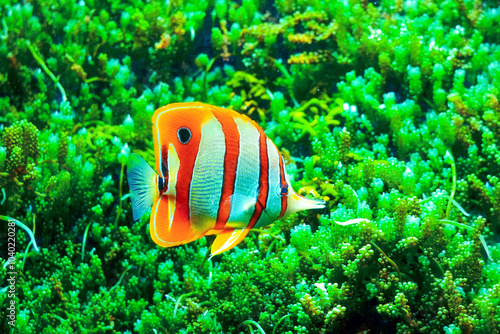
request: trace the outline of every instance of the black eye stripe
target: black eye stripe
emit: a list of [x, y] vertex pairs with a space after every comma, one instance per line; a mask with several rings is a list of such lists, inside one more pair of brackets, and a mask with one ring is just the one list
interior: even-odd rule
[[[162, 174], [165, 178], [168, 174], [168, 168], [167, 161], [164, 159], [162, 159], [161, 168]], [[165, 155], [166, 157], [166, 154]]]
[[164, 178], [160, 176], [158, 178], [158, 189], [160, 193], [163, 190], [164, 186]]
[[190, 140], [192, 136], [191, 132], [188, 128], [184, 127], [182, 127], [178, 129], [177, 134], [179, 141], [183, 144], [187, 144]]

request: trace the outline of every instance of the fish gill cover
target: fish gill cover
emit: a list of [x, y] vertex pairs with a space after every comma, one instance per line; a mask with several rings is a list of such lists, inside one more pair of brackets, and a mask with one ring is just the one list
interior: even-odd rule
[[[265, 1], [261, 0], [79, 1], [0, 1], [0, 333], [44, 333], [499, 333], [500, 321], [500, 4], [498, 0]], [[154, 165], [150, 119], [155, 109], [171, 102], [198, 101], [231, 108], [255, 119], [283, 153], [296, 191], [327, 199], [325, 211], [304, 211], [251, 234], [236, 248], [203, 263], [210, 242], [206, 238], [175, 248], [161, 249], [150, 240], [147, 217], [133, 223], [125, 167], [132, 150]]]

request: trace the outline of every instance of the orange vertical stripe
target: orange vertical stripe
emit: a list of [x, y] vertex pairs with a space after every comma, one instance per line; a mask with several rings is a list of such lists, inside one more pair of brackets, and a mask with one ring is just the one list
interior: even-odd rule
[[260, 134], [259, 142], [260, 154], [260, 165], [259, 188], [259, 192], [258, 196], [255, 210], [249, 223], [247, 228], [252, 229], [259, 219], [266, 206], [269, 189], [268, 179], [269, 171], [269, 163], [267, 151], [266, 136], [262, 128], [254, 123], [256, 126]]

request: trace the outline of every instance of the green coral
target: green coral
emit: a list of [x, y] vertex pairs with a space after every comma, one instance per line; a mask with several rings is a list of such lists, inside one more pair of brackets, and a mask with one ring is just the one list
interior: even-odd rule
[[35, 162], [40, 154], [38, 140], [38, 129], [31, 123], [25, 120], [21, 120], [10, 127], [5, 129], [2, 136], [3, 146], [5, 148], [6, 154], [4, 162], [5, 164], [3, 170], [14, 178], [18, 175], [22, 176], [25, 174], [29, 164]]
[[[3, 190], [4, 198], [2, 201], [3, 207], [11, 209], [3, 212], [9, 214], [19, 208], [22, 192], [26, 189], [30, 189], [33, 194], [34, 189], [33, 184], [40, 178], [40, 171], [36, 167], [40, 154], [40, 150], [38, 138], [39, 132], [37, 128], [31, 123], [25, 120], [22, 120], [5, 129], [2, 135], [2, 143], [0, 155], [0, 186]], [[4, 195], [6, 190], [9, 196]]]

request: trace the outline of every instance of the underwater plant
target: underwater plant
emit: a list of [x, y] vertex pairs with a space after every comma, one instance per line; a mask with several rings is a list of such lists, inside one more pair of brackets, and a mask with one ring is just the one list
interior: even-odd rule
[[[0, 281], [0, 332], [5, 333], [348, 333], [500, 333], [500, 5], [497, 0], [351, 1], [246, 0], [182, 1], [0, 1]], [[147, 214], [134, 223], [126, 167], [135, 152], [153, 167], [155, 159], [150, 120], [155, 110], [170, 103], [195, 101], [230, 108], [255, 120], [282, 154], [292, 187], [298, 194], [326, 200], [324, 211], [303, 211], [251, 232], [236, 248], [205, 261], [213, 235], [173, 248], [159, 248], [150, 238]]]

